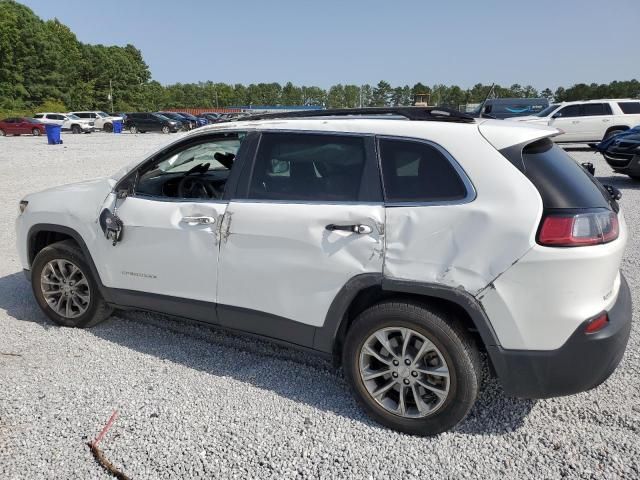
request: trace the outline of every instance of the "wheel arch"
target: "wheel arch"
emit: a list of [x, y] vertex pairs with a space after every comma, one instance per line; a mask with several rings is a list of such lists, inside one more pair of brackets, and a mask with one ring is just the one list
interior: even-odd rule
[[612, 131], [616, 130], [620, 131], [624, 131], [629, 130], [630, 127], [627, 125], [617, 125], [609, 127], [607, 130], [606, 130], [603, 138], [606, 138], [608, 134]]
[[106, 299], [107, 290], [103, 285], [99, 274], [89, 250], [82, 236], [75, 230], [67, 226], [52, 224], [34, 224], [29, 230], [27, 234], [27, 252], [29, 268], [31, 267], [36, 256], [42, 249], [56, 242], [67, 240], [72, 240], [77, 244], [88, 264], [102, 296]]
[[462, 289], [435, 284], [385, 278], [382, 274], [368, 273], [355, 276], [346, 283], [336, 296], [329, 309], [323, 326], [317, 330], [314, 339], [314, 348], [333, 355], [335, 364], [340, 364], [342, 344], [348, 330], [356, 316], [370, 306], [383, 300], [393, 299], [418, 301], [453, 313], [456, 319], [462, 323], [478, 340], [480, 347], [490, 353], [493, 346], [499, 346], [499, 341], [484, 310], [478, 301], [470, 294]]

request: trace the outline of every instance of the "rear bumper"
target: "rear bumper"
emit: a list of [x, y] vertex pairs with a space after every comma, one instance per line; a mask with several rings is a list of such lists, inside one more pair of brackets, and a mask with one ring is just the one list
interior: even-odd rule
[[622, 274], [618, 298], [608, 312], [609, 324], [597, 333], [586, 335], [584, 331], [586, 321], [575, 331], [562, 347], [549, 351], [508, 350], [495, 346], [488, 347], [488, 352], [506, 395], [523, 398], [546, 398], [573, 394], [594, 388], [606, 380], [613, 372], [623, 357], [631, 329], [632, 309], [631, 295], [628, 285]]

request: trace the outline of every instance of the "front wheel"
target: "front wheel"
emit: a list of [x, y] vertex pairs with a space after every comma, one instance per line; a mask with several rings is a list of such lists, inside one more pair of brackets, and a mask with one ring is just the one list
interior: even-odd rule
[[33, 291], [38, 304], [45, 314], [53, 321], [62, 326], [83, 328], [92, 326], [109, 317], [112, 311], [101, 296], [90, 268], [81, 251], [73, 241], [61, 241], [48, 246], [40, 251], [33, 262], [31, 279]]
[[477, 398], [481, 379], [481, 364], [478, 351], [468, 333], [452, 318], [439, 310], [414, 302], [387, 301], [370, 307], [358, 316], [348, 331], [343, 350], [343, 366], [346, 378], [358, 402], [373, 419], [390, 428], [413, 435], [435, 435], [450, 429], [465, 418]]
[[103, 126], [103, 130], [108, 133], [112, 133], [113, 131], [113, 125], [110, 123], [105, 123]]
[[41, 131], [39, 129], [35, 128], [33, 129], [32, 130], [32, 135], [35, 136], [39, 136], [41, 135]]
[[138, 130], [136, 126], [135, 125], [131, 125], [129, 128], [130, 133], [133, 134], [137, 134], [138, 132]]
[[170, 132], [170, 128], [167, 126], [163, 126], [162, 129], [162, 133], [165, 134], [169, 134]]

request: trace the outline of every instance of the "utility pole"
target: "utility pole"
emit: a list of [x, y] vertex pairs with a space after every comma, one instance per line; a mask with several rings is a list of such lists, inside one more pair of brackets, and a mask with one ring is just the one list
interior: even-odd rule
[[112, 87], [112, 83], [111, 78], [109, 82], [110, 87], [109, 94], [109, 99], [111, 102], [111, 112], [115, 111], [114, 110], [113, 96]]

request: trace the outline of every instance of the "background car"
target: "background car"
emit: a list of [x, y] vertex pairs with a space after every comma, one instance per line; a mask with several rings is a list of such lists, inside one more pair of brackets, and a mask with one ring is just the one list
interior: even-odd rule
[[60, 125], [64, 131], [65, 130], [70, 131], [75, 134], [84, 133], [90, 133], [94, 131], [95, 127], [94, 122], [88, 119], [82, 119], [74, 115], [71, 115], [59, 113], [36, 113], [33, 118], [41, 121], [42, 123]]
[[138, 112], [134, 113], [127, 113], [126, 117], [125, 126], [131, 133], [144, 133], [152, 131], [161, 132], [166, 134], [170, 133], [174, 133], [182, 129], [182, 123], [159, 114], [155, 113], [149, 113]]
[[541, 125], [546, 125], [560, 129], [562, 133], [553, 138], [554, 142], [563, 142], [582, 143], [599, 142], [631, 128], [640, 123], [640, 99], [601, 99], [594, 100], [566, 102], [554, 104], [542, 111], [538, 115], [512, 118], [507, 119]]
[[523, 116], [529, 116], [534, 115], [542, 111], [549, 105], [549, 101], [545, 98], [497, 98], [486, 100], [477, 110], [473, 112], [473, 116], [501, 119]]
[[36, 119], [28, 117], [11, 117], [4, 120], [0, 121], [0, 136], [12, 135], [31, 134], [35, 136], [38, 136], [45, 133], [45, 124]]
[[94, 121], [95, 128], [107, 132], [113, 132], [113, 121], [123, 121], [123, 118], [119, 116], [112, 116], [102, 111], [78, 111], [76, 112], [69, 112], [69, 115], [75, 115], [81, 118], [86, 119], [90, 119]]
[[175, 112], [160, 111], [162, 112], [155, 112], [168, 118], [179, 122], [183, 124], [183, 129], [188, 130], [196, 127], [190, 120], [179, 114]]
[[176, 112], [178, 113], [182, 116], [187, 119], [191, 122], [193, 127], [191, 128], [197, 128], [197, 127], [205, 125], [204, 123], [195, 116], [186, 112]]
[[613, 169], [617, 173], [625, 174], [634, 179], [640, 180], [640, 124], [638, 126], [604, 140], [595, 146], [595, 149], [601, 152], [607, 162]]

